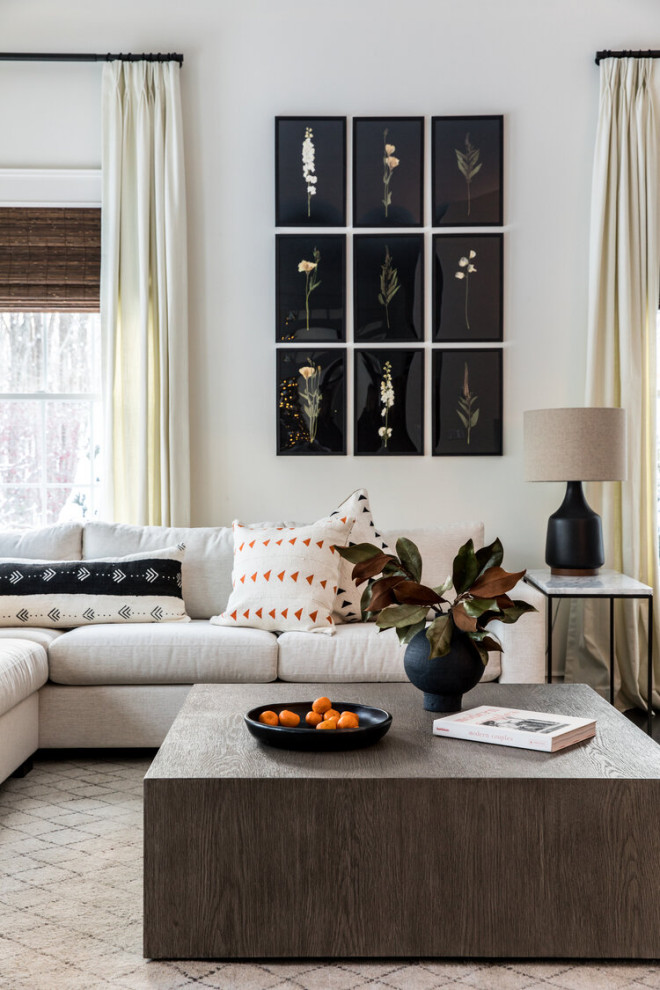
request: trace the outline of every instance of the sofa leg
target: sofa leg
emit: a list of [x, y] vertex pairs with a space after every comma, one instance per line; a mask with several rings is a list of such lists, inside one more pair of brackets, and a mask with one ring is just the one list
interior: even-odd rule
[[11, 775], [11, 777], [22, 778], [26, 776], [33, 768], [33, 761], [32, 757], [30, 757], [22, 763]]

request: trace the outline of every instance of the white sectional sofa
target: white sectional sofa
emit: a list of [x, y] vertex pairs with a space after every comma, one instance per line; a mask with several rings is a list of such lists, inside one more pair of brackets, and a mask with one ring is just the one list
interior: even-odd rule
[[[354, 622], [337, 625], [334, 635], [287, 631], [278, 635], [261, 629], [215, 625], [208, 621], [224, 609], [232, 588], [233, 538], [231, 527], [174, 529], [90, 522], [85, 525], [65, 524], [27, 533], [0, 532], [0, 557], [7, 559], [73, 561], [120, 556], [185, 544], [181, 589], [190, 622], [168, 622], [83, 625], [69, 630], [10, 626], [0, 627], [0, 781], [10, 774], [38, 748], [121, 747], [159, 747], [192, 683], [268, 682], [273, 680], [320, 682], [405, 681], [403, 653], [393, 629], [380, 634], [373, 623]], [[510, 594], [536, 605], [538, 612], [525, 615], [514, 625], [495, 624], [505, 651], [491, 654], [483, 679], [511, 682], [540, 682], [544, 680], [545, 611], [541, 594], [522, 584]], [[393, 546], [398, 536], [405, 535], [418, 544], [424, 563], [423, 581], [434, 586], [445, 580], [458, 547], [471, 537], [478, 548], [484, 544], [482, 523], [458, 523], [442, 527], [382, 534]]]

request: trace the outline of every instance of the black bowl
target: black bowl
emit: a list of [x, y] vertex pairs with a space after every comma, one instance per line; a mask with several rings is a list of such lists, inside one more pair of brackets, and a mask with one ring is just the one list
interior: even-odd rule
[[[350, 729], [323, 730], [319, 731], [305, 723], [305, 715], [312, 709], [312, 702], [277, 703], [258, 706], [250, 710], [244, 717], [246, 725], [251, 734], [263, 743], [280, 748], [313, 751], [341, 751], [369, 746], [378, 741], [389, 730], [392, 720], [391, 714], [384, 710], [353, 703], [333, 701], [333, 707], [340, 711], [347, 710], [354, 712], [359, 718], [360, 724], [358, 728]], [[259, 722], [259, 715], [266, 710], [272, 710], [279, 714], [284, 708], [299, 715], [302, 721], [298, 727], [272, 726]]]

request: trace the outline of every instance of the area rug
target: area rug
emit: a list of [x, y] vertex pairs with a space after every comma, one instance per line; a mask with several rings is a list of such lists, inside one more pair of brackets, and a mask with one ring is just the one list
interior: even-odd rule
[[253, 962], [192, 961], [163, 963], [143, 960], [141, 952], [142, 894], [142, 781], [152, 755], [103, 754], [38, 754], [33, 771], [23, 778], [12, 778], [0, 786], [0, 987], [10, 990], [93, 990], [110, 987], [131, 990], [174, 990], [181, 988], [240, 990], [431, 990], [454, 988], [478, 990], [587, 990], [660, 990], [660, 969], [649, 963], [488, 962], [447, 960], [372, 960]]

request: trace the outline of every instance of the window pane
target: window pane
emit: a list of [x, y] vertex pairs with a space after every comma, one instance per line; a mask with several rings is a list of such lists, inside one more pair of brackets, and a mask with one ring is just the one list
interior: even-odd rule
[[34, 392], [43, 388], [44, 330], [43, 325], [44, 314], [2, 312], [0, 316], [0, 392]]
[[37, 401], [0, 401], [0, 483], [6, 484], [27, 483], [39, 483], [41, 479], [41, 468], [43, 453], [41, 419], [41, 403]]
[[49, 487], [46, 491], [47, 504], [46, 513], [46, 521], [48, 525], [62, 522], [81, 521], [88, 519], [93, 515], [92, 496], [91, 487]]
[[47, 483], [52, 484], [89, 484], [91, 480], [90, 447], [91, 440], [90, 403], [82, 401], [47, 401], [46, 406], [46, 463]]
[[44, 320], [48, 322], [47, 347], [47, 390], [51, 392], [80, 393], [100, 393], [100, 363], [97, 359], [100, 346], [100, 319], [98, 314], [90, 313], [52, 313], [43, 315]]
[[43, 514], [42, 509], [42, 494], [40, 488], [24, 488], [0, 485], [0, 519], [4, 527], [16, 529], [24, 529], [36, 527], [42, 525]]

